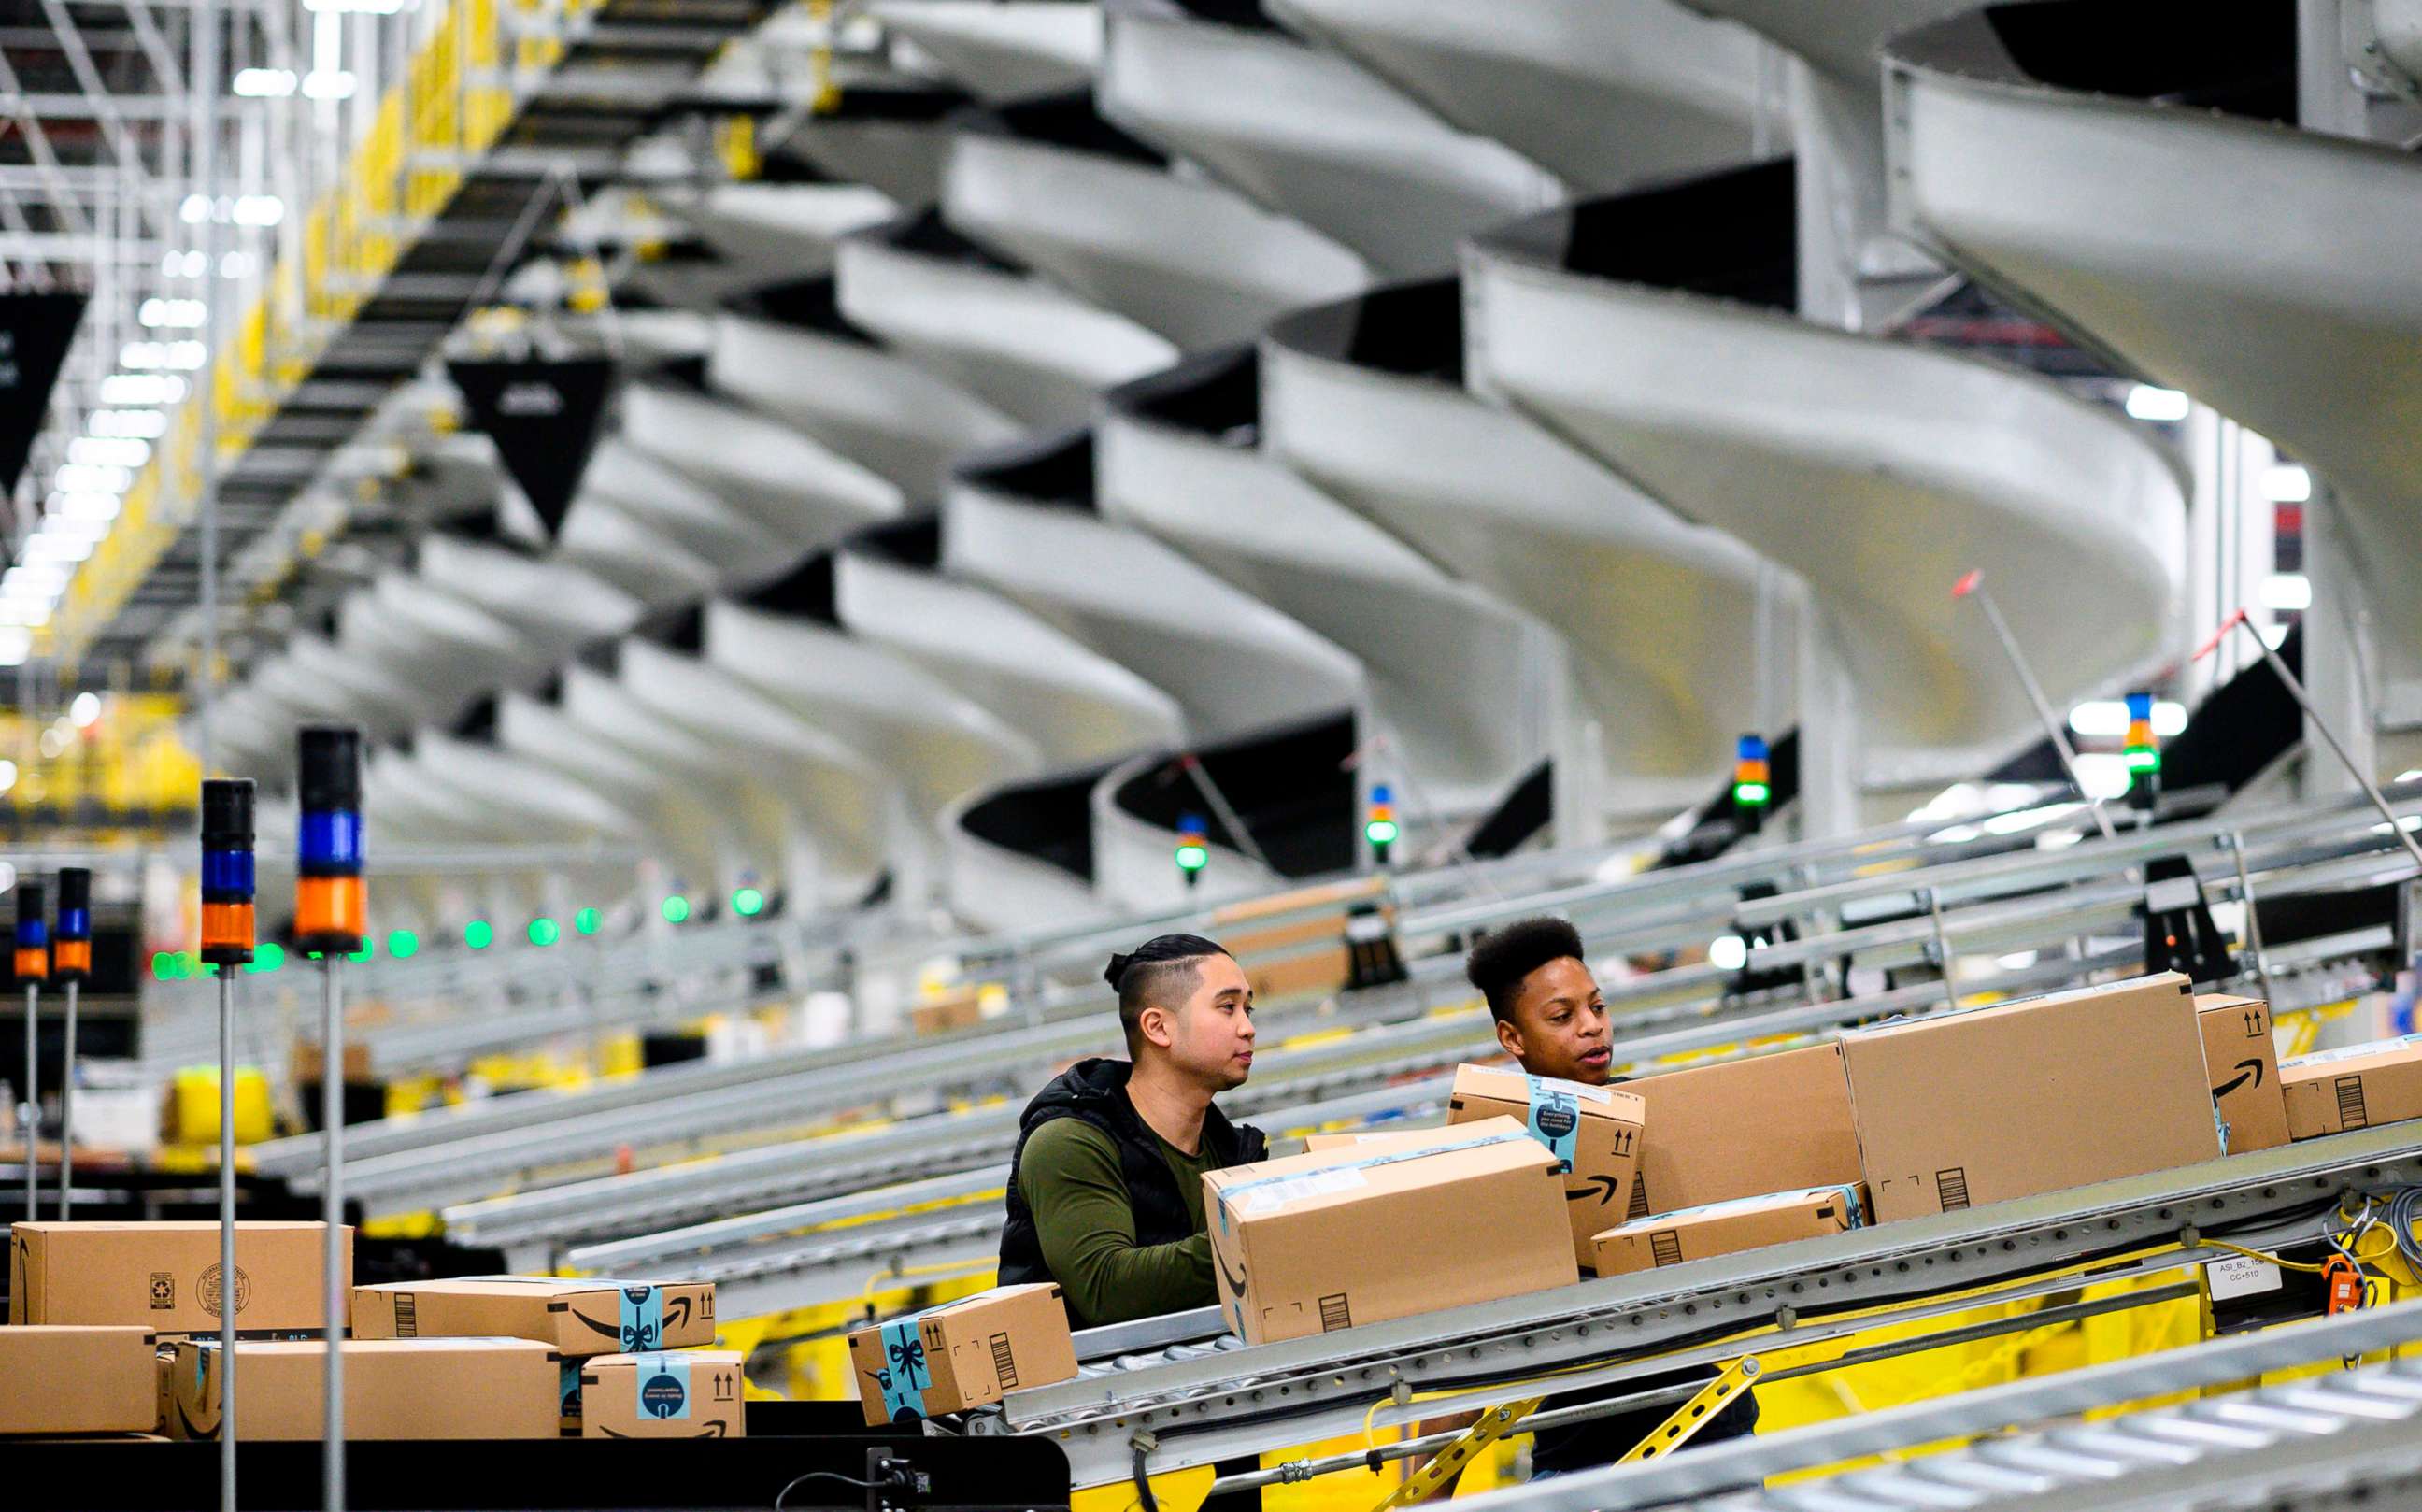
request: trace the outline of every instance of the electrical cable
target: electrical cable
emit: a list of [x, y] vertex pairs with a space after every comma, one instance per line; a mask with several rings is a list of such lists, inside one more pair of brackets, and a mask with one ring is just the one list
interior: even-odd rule
[[2391, 1201], [2388, 1212], [2388, 1222], [2397, 1249], [2411, 1268], [2422, 1272], [2422, 1238], [2415, 1236], [2415, 1223], [2422, 1221], [2422, 1185], [2400, 1189]]
[[814, 1471], [797, 1476], [778, 1491], [773, 1504], [773, 1512], [785, 1512], [784, 1502], [790, 1493], [805, 1483], [821, 1479], [836, 1481], [864, 1490], [876, 1489], [877, 1483], [828, 1471]]

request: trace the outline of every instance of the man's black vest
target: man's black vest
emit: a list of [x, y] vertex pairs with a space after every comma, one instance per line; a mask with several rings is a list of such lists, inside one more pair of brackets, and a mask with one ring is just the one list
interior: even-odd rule
[[[1046, 1085], [1025, 1109], [1007, 1192], [1007, 1221], [1002, 1234], [999, 1284], [1057, 1282], [1044, 1257], [1034, 1219], [1019, 1189], [1018, 1173], [1026, 1143], [1036, 1129], [1058, 1118], [1077, 1117], [1112, 1135], [1120, 1150], [1122, 1177], [1129, 1197], [1139, 1246], [1155, 1246], [1181, 1241], [1198, 1233], [1157, 1138], [1136, 1112], [1125, 1092], [1132, 1066], [1129, 1062], [1097, 1058], [1081, 1062]], [[1233, 1124], [1215, 1107], [1206, 1111], [1201, 1144], [1209, 1169], [1221, 1169], [1266, 1159], [1268, 1143], [1260, 1130]]]

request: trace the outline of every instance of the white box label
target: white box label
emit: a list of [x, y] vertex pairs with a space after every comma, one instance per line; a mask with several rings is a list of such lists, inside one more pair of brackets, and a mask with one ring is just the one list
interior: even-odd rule
[[2221, 1301], [2262, 1294], [2279, 1289], [2283, 1282], [2279, 1268], [2268, 1262], [2248, 1256], [2232, 1255], [2208, 1263], [2207, 1281], [2212, 1300]]

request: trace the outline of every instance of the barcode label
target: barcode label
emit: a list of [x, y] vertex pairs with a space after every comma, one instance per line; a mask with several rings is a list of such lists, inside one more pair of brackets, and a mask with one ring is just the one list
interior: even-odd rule
[[2362, 1077], [2357, 1075], [2338, 1077], [2335, 1082], [2341, 1129], [2352, 1130], [2367, 1126], [2367, 1116]]
[[1300, 1176], [1274, 1182], [1242, 1192], [1237, 1205], [1245, 1214], [1256, 1214], [1283, 1206], [1291, 1203], [1363, 1188], [1368, 1184], [1360, 1170], [1341, 1169], [1310, 1173]]
[[406, 1292], [398, 1295], [395, 1301], [396, 1336], [400, 1338], [417, 1338], [417, 1299], [413, 1294]]
[[1644, 1183], [1644, 1175], [1636, 1172], [1632, 1179], [1628, 1205], [1627, 1210], [1627, 1222], [1647, 1217], [1651, 1211]]
[[1951, 1168], [1935, 1173], [1941, 1211], [1946, 1212], [1964, 1209], [1971, 1205], [1968, 1185], [1963, 1168]]
[[1346, 1294], [1340, 1293], [1322, 1297], [1318, 1303], [1323, 1332], [1335, 1331], [1350, 1328], [1352, 1323]]
[[1009, 1334], [1001, 1331], [991, 1336], [989, 1342], [999, 1385], [1005, 1391], [1017, 1389], [1019, 1382]]
[[1650, 1239], [1653, 1265], [1659, 1268], [1681, 1263], [1683, 1256], [1677, 1234], [1672, 1230], [1664, 1230], [1651, 1235]]

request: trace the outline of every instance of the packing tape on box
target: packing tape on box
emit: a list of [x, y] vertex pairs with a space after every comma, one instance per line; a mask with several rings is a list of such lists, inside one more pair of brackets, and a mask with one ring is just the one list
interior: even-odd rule
[[582, 1409], [582, 1367], [585, 1362], [577, 1360], [563, 1360], [559, 1367], [559, 1417], [580, 1416]]
[[[1233, 1209], [1240, 1205], [1254, 1214], [1311, 1196], [1323, 1195], [1360, 1185], [1360, 1172], [1407, 1161], [1495, 1145], [1533, 1137], [1527, 1133], [1488, 1135], [1458, 1142], [1375, 1156], [1307, 1173], [1260, 1177], [1220, 1189], [1219, 1206], [1223, 1227], [1229, 1226]], [[1256, 1194], [1251, 1201], [1239, 1204], [1247, 1192]]]
[[1816, 1198], [1828, 1195], [1841, 1195], [1851, 1228], [1868, 1226], [1857, 1184], [1839, 1184], [1775, 1193], [1764, 1193], [1730, 1199], [1658, 1213], [1629, 1221], [1623, 1227], [1662, 1227], [1677, 1220], [1705, 1218], [1752, 1210], [1779, 1197]]
[[691, 1367], [689, 1361], [678, 1353], [649, 1353], [638, 1355], [636, 1375], [637, 1411], [639, 1417], [663, 1421], [684, 1421], [690, 1418]]
[[924, 1390], [932, 1382], [920, 1329], [920, 1314], [881, 1325], [880, 1338], [886, 1365], [875, 1375], [887, 1415], [895, 1421], [904, 1410], [920, 1418], [925, 1414]]

